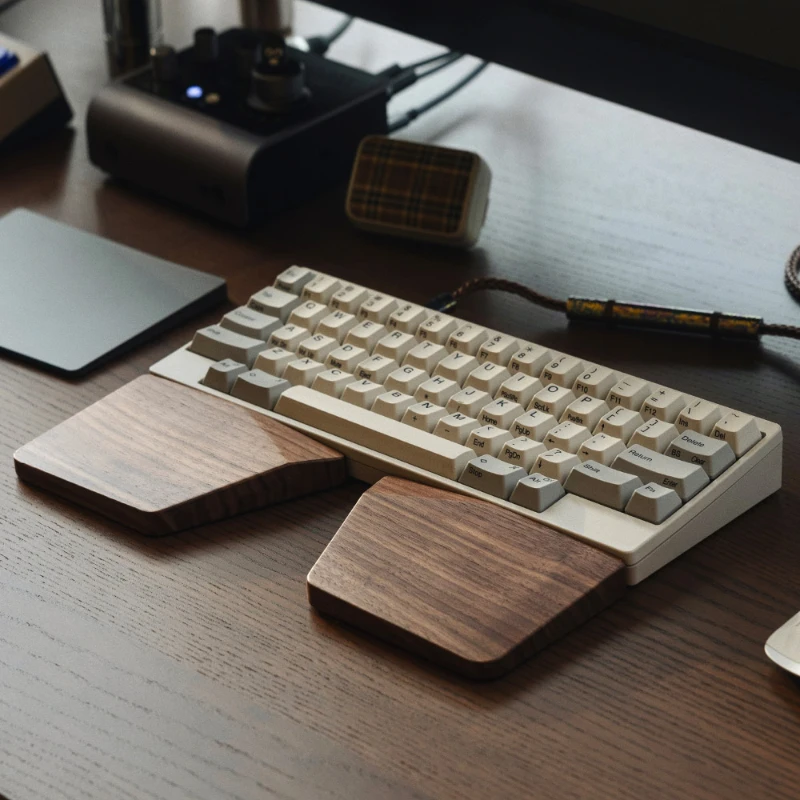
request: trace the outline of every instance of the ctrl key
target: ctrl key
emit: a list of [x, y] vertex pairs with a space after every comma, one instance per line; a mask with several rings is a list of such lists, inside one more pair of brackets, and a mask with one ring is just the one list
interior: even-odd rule
[[675, 491], [652, 482], [644, 485], [635, 490], [625, 508], [626, 513], [658, 525], [680, 508], [681, 500]]
[[515, 466], [489, 455], [484, 455], [473, 459], [467, 464], [460, 478], [461, 483], [496, 497], [507, 499], [518, 482], [527, 475], [526, 471], [520, 467]]
[[534, 473], [518, 482], [510, 498], [511, 502], [537, 512], [542, 512], [566, 494], [561, 483], [557, 480], [538, 473]]

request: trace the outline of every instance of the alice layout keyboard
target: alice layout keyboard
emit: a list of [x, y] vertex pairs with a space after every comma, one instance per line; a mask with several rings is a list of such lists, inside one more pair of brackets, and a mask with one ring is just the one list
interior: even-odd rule
[[620, 556], [627, 565], [629, 582], [637, 582], [780, 487], [782, 434], [779, 426], [757, 417], [466, 321], [303, 267], [293, 266], [216, 324], [197, 331], [192, 341], [151, 368], [153, 373], [223, 397], [285, 422], [346, 454], [351, 474], [371, 482], [389, 473], [482, 497]]

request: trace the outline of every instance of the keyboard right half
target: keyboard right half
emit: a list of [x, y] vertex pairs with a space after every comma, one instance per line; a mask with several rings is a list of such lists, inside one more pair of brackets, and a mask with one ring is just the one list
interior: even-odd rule
[[584, 360], [301, 267], [292, 267], [217, 324], [199, 331], [190, 343], [151, 367], [152, 373], [225, 398], [280, 420], [345, 453], [352, 476], [372, 483], [387, 473], [480, 497], [618, 555], [626, 564], [629, 584], [638, 582], [781, 487], [782, 432], [777, 424]]

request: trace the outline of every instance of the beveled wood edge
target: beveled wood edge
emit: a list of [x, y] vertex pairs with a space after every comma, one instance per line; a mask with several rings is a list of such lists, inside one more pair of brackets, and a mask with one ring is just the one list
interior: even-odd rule
[[[16, 474], [25, 484], [54, 494], [72, 504], [89, 509], [150, 537], [160, 537], [253, 511], [271, 504], [287, 501], [320, 491], [313, 488], [265, 503], [254, 494], [244, 497], [240, 495], [236, 502], [237, 510], [232, 514], [228, 509], [230, 504], [225, 501], [226, 496], [235, 492], [241, 485], [260, 478], [245, 479], [222, 490], [215, 490], [166, 509], [144, 509], [124, 504], [103, 495], [52, 475], [25, 462], [20, 454], [22, 447], [14, 455]], [[337, 459], [316, 460], [287, 466], [280, 469], [287, 472], [298, 471], [311, 471], [311, 484], [320, 479], [330, 483], [331, 488], [344, 482], [348, 477], [343, 455]], [[193, 510], [205, 497], [217, 494], [216, 511], [210, 512], [206, 509], [201, 519]]]

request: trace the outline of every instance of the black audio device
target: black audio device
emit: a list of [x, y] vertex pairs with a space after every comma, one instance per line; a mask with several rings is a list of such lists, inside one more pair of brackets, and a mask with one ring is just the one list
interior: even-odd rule
[[90, 161], [108, 173], [234, 225], [247, 226], [285, 208], [298, 205], [319, 190], [348, 176], [359, 143], [365, 135], [387, 131], [388, 76], [367, 73], [312, 53], [288, 47], [280, 36], [235, 28], [219, 34], [209, 27], [195, 30], [194, 45], [179, 53], [167, 46], [153, 48], [151, 64], [105, 87], [91, 102], [86, 119]]

